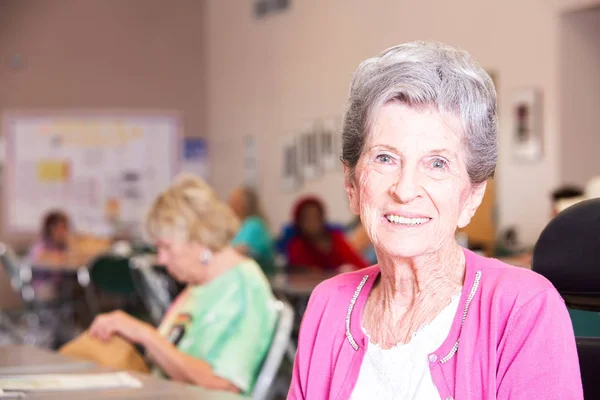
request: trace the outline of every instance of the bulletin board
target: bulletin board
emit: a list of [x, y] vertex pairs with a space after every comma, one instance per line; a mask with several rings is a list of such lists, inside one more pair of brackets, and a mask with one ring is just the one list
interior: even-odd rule
[[5, 232], [38, 233], [43, 215], [54, 208], [67, 212], [77, 232], [107, 236], [124, 227], [132, 234], [140, 233], [147, 208], [158, 193], [168, 186], [179, 169], [180, 149], [180, 125], [177, 115], [131, 115], [93, 114], [47, 115], [19, 113], [8, 113], [2, 118], [6, 152], [3, 183], [4, 215]]

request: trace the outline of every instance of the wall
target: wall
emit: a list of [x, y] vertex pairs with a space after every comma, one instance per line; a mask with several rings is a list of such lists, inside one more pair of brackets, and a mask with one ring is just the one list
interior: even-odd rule
[[[298, 193], [282, 193], [279, 186], [281, 136], [298, 130], [306, 121], [322, 116], [343, 114], [352, 73], [360, 61], [394, 44], [417, 39], [436, 39], [466, 48], [487, 68], [497, 72], [501, 129], [497, 187], [500, 225], [518, 225], [524, 241], [533, 242], [547, 221], [549, 213], [548, 194], [558, 181], [557, 55], [558, 21], [556, 5], [549, 2], [509, 0], [501, 2], [466, 0], [459, 2], [444, 2], [429, 0], [414, 2], [383, 0], [360, 1], [336, 0], [313, 0], [293, 1], [290, 11], [262, 20], [253, 20], [251, 4], [232, 0], [208, 0], [206, 11], [206, 124], [211, 146], [212, 182], [222, 195], [228, 194], [243, 176], [243, 146], [239, 136], [243, 134], [256, 135], [261, 159], [259, 172], [262, 180], [259, 186], [274, 229], [288, 219], [290, 207], [299, 193], [316, 192], [326, 197], [333, 219], [345, 220], [349, 219], [341, 172], [331, 173], [307, 185]], [[510, 91], [523, 86], [540, 87], [544, 93], [545, 157], [540, 163], [517, 164], [510, 155], [509, 119]]]
[[[202, 42], [202, 24], [203, 2], [192, 0], [179, 0], [172, 5], [160, 0], [101, 1], [87, 0], [5, 0], [0, 3], [0, 110], [15, 109], [29, 110], [76, 109], [166, 110], [181, 113], [185, 134], [195, 136], [204, 135], [204, 105]], [[15, 69], [10, 62], [15, 54], [22, 55], [23, 67]]]
[[[203, 1], [181, 0], [172, 3], [159, 0], [98, 1], [90, 0], [2, 0], [0, 4], [0, 110], [13, 109], [31, 110], [80, 109], [167, 110], [181, 112], [186, 135], [200, 136], [204, 134], [204, 110], [202, 28]], [[23, 55], [23, 68], [13, 69], [10, 62], [14, 54]], [[27, 238], [5, 237], [0, 238], [13, 243]], [[0, 291], [5, 294], [10, 293], [7, 284], [1, 283]]]
[[561, 18], [560, 41], [561, 54], [560, 69], [561, 148], [560, 157], [561, 165], [561, 182], [583, 185], [592, 177], [600, 174], [600, 167], [598, 163], [598, 151], [600, 147], [600, 79], [598, 78], [600, 70], [600, 7], [580, 12], [565, 13]]

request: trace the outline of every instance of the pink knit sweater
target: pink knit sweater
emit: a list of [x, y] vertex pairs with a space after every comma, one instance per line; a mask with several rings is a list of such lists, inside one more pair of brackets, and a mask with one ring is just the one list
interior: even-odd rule
[[[466, 250], [466, 274], [458, 311], [454, 319], [450, 333], [440, 348], [428, 356], [432, 377], [442, 400], [482, 400], [583, 399], [580, 373], [572, 325], [562, 298], [546, 279], [529, 270], [507, 265], [497, 260], [485, 258]], [[356, 383], [368, 341], [361, 328], [361, 315], [369, 293], [379, 274], [379, 267], [372, 267], [335, 277], [320, 284], [312, 294], [301, 328], [292, 384], [287, 399], [323, 400], [328, 399], [349, 399]]]

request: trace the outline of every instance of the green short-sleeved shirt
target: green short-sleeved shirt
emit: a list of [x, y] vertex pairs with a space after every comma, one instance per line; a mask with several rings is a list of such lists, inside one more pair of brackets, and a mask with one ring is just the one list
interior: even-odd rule
[[274, 272], [274, 250], [272, 237], [264, 221], [260, 217], [252, 216], [244, 220], [237, 234], [232, 241], [232, 246], [241, 245], [246, 245], [250, 250], [250, 256], [256, 260], [266, 274], [270, 274]]
[[191, 356], [208, 362], [216, 375], [228, 380], [246, 394], [251, 394], [263, 360], [270, 346], [276, 325], [277, 313], [274, 306], [275, 300], [267, 280], [257, 264], [250, 260], [240, 264], [205, 285], [188, 287], [175, 301], [163, 320], [159, 328], [160, 333], [169, 339], [181, 351]]

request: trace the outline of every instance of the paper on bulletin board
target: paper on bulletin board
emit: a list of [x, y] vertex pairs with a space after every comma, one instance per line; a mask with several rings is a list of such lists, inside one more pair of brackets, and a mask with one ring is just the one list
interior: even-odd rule
[[77, 231], [105, 236], [114, 234], [116, 229], [125, 227], [133, 233], [139, 233], [147, 207], [159, 192], [170, 184], [178, 163], [178, 119], [173, 116], [150, 115], [136, 116], [94, 114], [90, 115], [44, 115], [19, 113], [5, 116], [4, 125], [7, 152], [5, 173], [6, 213], [5, 223], [9, 231], [29, 233], [38, 232], [41, 219], [49, 210], [58, 209], [67, 212]]
[[183, 142], [183, 151], [182, 172], [190, 173], [199, 176], [205, 180], [208, 179], [208, 170], [207, 149], [206, 140], [202, 138], [185, 138]]

